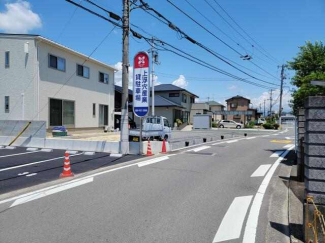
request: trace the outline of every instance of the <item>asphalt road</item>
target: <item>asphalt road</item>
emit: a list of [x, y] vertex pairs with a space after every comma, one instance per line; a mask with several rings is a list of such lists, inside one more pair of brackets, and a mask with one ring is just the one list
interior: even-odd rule
[[293, 129], [286, 132], [268, 135], [258, 134], [252, 136], [216, 141], [173, 152], [162, 157], [146, 158], [142, 161], [123, 163], [74, 180], [19, 196], [0, 201], [0, 242], [31, 242], [35, 243], [52, 242], [115, 242], [149, 243], [156, 242], [196, 242], [200, 243], [209, 242], [265, 242], [266, 223], [265, 218], [269, 196], [268, 184], [279, 171], [277, 166], [292, 147]]

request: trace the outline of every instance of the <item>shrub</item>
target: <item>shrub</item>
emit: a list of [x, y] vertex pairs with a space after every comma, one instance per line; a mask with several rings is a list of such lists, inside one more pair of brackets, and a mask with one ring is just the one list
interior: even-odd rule
[[276, 131], [279, 127], [279, 124], [273, 124], [275, 130], [276, 128]]
[[182, 121], [180, 119], [176, 119], [176, 122], [178, 126], [182, 125]]
[[217, 128], [218, 127], [218, 123], [216, 122], [212, 122], [212, 127]]
[[255, 123], [256, 122], [252, 121], [250, 122], [246, 124], [245, 123], [245, 128], [254, 128], [255, 124]]
[[268, 123], [264, 123], [266, 124], [263, 124], [264, 129], [274, 129], [274, 124]]

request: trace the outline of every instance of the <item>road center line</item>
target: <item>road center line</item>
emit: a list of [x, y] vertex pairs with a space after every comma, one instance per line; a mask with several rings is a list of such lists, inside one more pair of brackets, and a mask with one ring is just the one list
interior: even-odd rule
[[293, 145], [292, 147], [288, 148], [276, 161], [272, 166], [263, 180], [255, 196], [251, 207], [250, 210], [245, 229], [244, 237], [243, 239], [243, 243], [255, 243], [256, 234], [258, 223], [258, 219], [260, 210], [265, 192], [270, 181], [275, 171], [280, 163], [294, 147]]
[[214, 238], [213, 243], [230, 240], [239, 238], [241, 233], [243, 223], [247, 212], [251, 201], [253, 197], [254, 196], [244, 196], [242, 197], [236, 197], [231, 204], [221, 223], [217, 232]]
[[54, 188], [40, 192], [36, 194], [29, 195], [29, 196], [18, 199], [10, 206], [10, 208], [15, 206], [29, 202], [40, 198], [54, 194], [59, 192], [73, 188], [79, 186], [92, 182], [93, 182], [93, 177], [89, 177], [91, 178], [88, 178], [64, 185], [63, 186]]
[[192, 151], [196, 152], [210, 148], [210, 146], [202, 146], [197, 148], [189, 150], [187, 151]]
[[251, 176], [252, 177], [261, 177], [265, 175], [271, 166], [271, 164], [267, 164], [263, 165], [260, 165]]
[[[14, 169], [28, 166], [32, 165], [37, 164], [43, 163], [51, 161], [65, 158], [65, 156], [61, 156], [61, 157], [54, 158], [40, 161], [30, 163], [16, 166], [9, 167], [1, 169], [0, 168], [0, 172]], [[70, 155], [70, 157], [81, 155], [83, 154], [81, 152], [80, 154]]]
[[160, 157], [153, 159], [138, 163], [138, 165], [137, 163], [138, 167], [142, 167], [148, 165], [156, 163], [169, 159], [169, 157], [167, 156], [162, 156], [164, 157]]
[[232, 140], [230, 141], [225, 142], [227, 143], [231, 143], [238, 142], [238, 140]]
[[33, 151], [29, 152], [26, 152], [22, 153], [12, 154], [8, 155], [0, 156], [0, 158], [10, 157], [14, 156], [27, 154], [39, 152], [40, 151]]
[[245, 139], [247, 139], [248, 140], [257, 138], [255, 137], [250, 137]]
[[271, 135], [264, 135], [261, 137], [269, 137]]

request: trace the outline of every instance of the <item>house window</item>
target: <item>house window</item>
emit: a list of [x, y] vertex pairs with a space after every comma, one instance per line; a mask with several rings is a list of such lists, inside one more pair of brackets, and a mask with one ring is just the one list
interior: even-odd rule
[[85, 66], [77, 64], [77, 75], [85, 78], [89, 78], [89, 68]]
[[109, 75], [105, 73], [99, 72], [99, 82], [101, 82], [107, 84], [109, 83]]
[[184, 94], [182, 94], [182, 102], [187, 103], [187, 96]]
[[179, 93], [169, 93], [169, 97], [179, 97]]
[[237, 106], [237, 104], [235, 103], [230, 103], [230, 107], [232, 108], [236, 108]]
[[56, 69], [60, 71], [64, 71], [65, 73], [66, 67], [66, 62], [64, 58], [58, 57], [50, 54], [49, 57], [49, 67]]
[[195, 98], [194, 97], [190, 97], [190, 103], [195, 103]]
[[11, 52], [7, 51], [5, 53], [5, 68], [9, 68], [10, 66], [10, 53]]
[[10, 109], [9, 100], [9, 96], [5, 96], [5, 113], [9, 113]]
[[96, 115], [96, 105], [97, 104], [93, 103], [93, 113], [92, 111], [94, 118]]

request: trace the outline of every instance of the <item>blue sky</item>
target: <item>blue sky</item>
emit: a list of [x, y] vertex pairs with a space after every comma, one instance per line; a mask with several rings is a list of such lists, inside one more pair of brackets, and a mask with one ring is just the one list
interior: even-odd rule
[[[242, 37], [235, 32], [202, 0], [187, 0], [192, 4], [217, 26], [235, 41], [231, 40], [201, 16], [184, 0], [173, 0], [173, 2], [216, 35], [240, 52], [245, 53], [236, 43], [245, 48], [248, 54], [253, 57], [253, 62], [274, 76], [279, 77], [280, 71], [277, 66], [286, 62], [296, 55], [299, 46], [303, 45], [305, 41], [324, 40], [325, 0], [274, 0], [270, 1], [252, 0], [216, 0], [235, 20], [240, 26], [277, 60], [277, 63], [269, 59], [255, 48], [251, 47]], [[112, 25], [80, 9], [63, 0], [46, 0], [12, 1], [0, 0], [0, 20], [4, 19], [9, 22], [0, 21], [0, 32], [25, 32], [39, 34], [85, 54], [90, 54], [94, 49], [112, 29]], [[159, 83], [173, 83], [176, 79], [178, 84], [183, 85], [187, 84], [186, 88], [200, 97], [201, 102], [211, 98], [222, 103], [227, 98], [238, 94], [250, 98], [255, 106], [268, 97], [268, 90], [257, 87], [241, 82], [236, 82], [231, 78], [192, 63], [171, 53], [160, 51], [159, 56], [161, 64], [156, 69]], [[249, 62], [241, 59], [239, 55], [223, 44], [183, 15], [165, 0], [147, 0], [147, 2], [190, 36], [216, 52], [250, 69], [245, 71], [256, 77], [268, 82], [279, 83], [279, 81]], [[222, 62], [212, 55], [184, 39], [180, 39], [176, 32], [172, 30], [140, 9], [131, 11], [131, 22], [157, 37], [193, 55], [226, 71], [243, 78], [250, 78]], [[118, 66], [121, 61], [121, 29], [115, 29], [92, 57], [109, 64]], [[122, 11], [122, 0], [95, 0], [93, 1], [120, 15]], [[130, 61], [136, 52], [149, 49], [149, 45], [143, 40], [130, 38]], [[13, 12], [21, 10], [32, 16], [18, 26], [11, 26], [11, 23], [20, 23], [15, 18], [21, 16]], [[234, 26], [238, 29], [235, 25], [212, 0], [206, 0]], [[288, 109], [287, 102], [290, 98], [290, 93], [285, 89], [285, 108]], [[13, 8], [17, 3], [24, 4], [25, 9]], [[293, 72], [287, 71], [289, 79]], [[278, 95], [278, 91], [275, 91], [274, 100]], [[90, 7], [84, 0], [83, 5]], [[255, 80], [251, 80], [258, 83], [262, 82]], [[287, 78], [286, 83], [291, 83]]]

